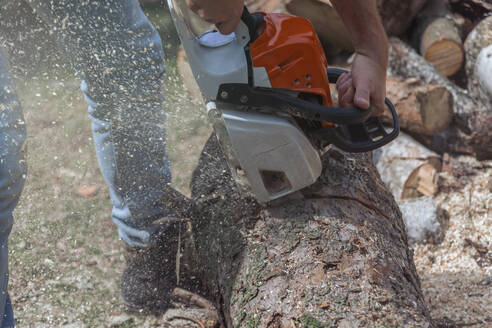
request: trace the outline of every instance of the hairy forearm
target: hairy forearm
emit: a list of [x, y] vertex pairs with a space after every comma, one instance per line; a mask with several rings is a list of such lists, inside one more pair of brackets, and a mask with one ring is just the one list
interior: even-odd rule
[[349, 33], [355, 49], [358, 53], [366, 55], [378, 60], [381, 65], [387, 66], [388, 48], [387, 38], [377, 9], [376, 0], [332, 0], [331, 2], [339, 14]]

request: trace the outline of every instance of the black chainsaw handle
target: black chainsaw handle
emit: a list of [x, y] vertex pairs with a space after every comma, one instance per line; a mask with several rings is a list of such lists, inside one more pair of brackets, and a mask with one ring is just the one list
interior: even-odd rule
[[216, 101], [228, 104], [237, 105], [244, 108], [255, 110], [268, 109], [273, 112], [283, 113], [309, 120], [330, 122], [338, 124], [344, 124], [361, 123], [367, 120], [370, 116], [371, 110], [363, 110], [356, 108], [349, 108], [331, 107], [322, 105], [308, 101], [286, 94], [286, 90], [266, 88], [254, 87], [244, 83], [230, 83], [220, 85]]
[[[378, 117], [372, 117], [366, 121], [361, 123], [352, 123], [344, 125], [340, 125], [336, 128], [320, 129], [316, 134], [323, 140], [329, 141], [341, 149], [350, 152], [365, 152], [373, 150], [383, 146], [396, 139], [399, 133], [399, 122], [397, 113], [394, 106], [388, 98], [385, 98], [385, 105], [391, 112], [393, 123], [393, 127], [392, 131], [388, 133]], [[330, 83], [336, 83], [340, 76], [348, 71], [336, 68], [328, 68], [327, 71], [328, 78]]]
[[[344, 74], [345, 73], [349, 73], [349, 71], [343, 69], [335, 68], [327, 68], [327, 73], [328, 79], [330, 83], [335, 84], [340, 76]], [[397, 114], [393, 104], [391, 102], [388, 98], [385, 98], [385, 103], [386, 107], [390, 110], [394, 123], [395, 128], [399, 129], [398, 115]], [[372, 104], [370, 104], [369, 111], [372, 111]]]

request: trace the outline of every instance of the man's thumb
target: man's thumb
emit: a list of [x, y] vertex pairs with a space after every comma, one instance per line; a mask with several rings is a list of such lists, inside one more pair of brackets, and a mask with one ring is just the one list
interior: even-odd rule
[[354, 102], [355, 106], [364, 109], [369, 109], [370, 103], [370, 93], [368, 89], [359, 87], [360, 88], [356, 88], [356, 90], [354, 98]]

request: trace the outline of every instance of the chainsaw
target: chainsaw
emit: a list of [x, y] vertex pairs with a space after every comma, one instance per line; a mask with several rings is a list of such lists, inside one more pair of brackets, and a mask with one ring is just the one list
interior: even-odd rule
[[193, 73], [205, 101], [207, 113], [233, 176], [244, 191], [252, 193], [258, 201], [264, 203], [289, 194], [313, 184], [321, 174], [322, 168], [321, 155], [331, 144], [347, 152], [366, 152], [380, 147], [395, 139], [399, 132], [398, 116], [389, 99], [384, 100], [393, 118], [392, 130], [388, 131], [377, 117], [371, 117], [372, 106], [367, 110], [356, 108], [342, 108], [333, 105], [329, 84], [334, 83], [346, 71], [328, 67], [323, 49], [311, 23], [306, 19], [287, 14], [249, 13], [245, 6], [239, 25], [233, 33], [224, 35], [213, 29], [209, 23], [203, 21], [187, 7], [185, 0], [168, 0], [169, 9]]

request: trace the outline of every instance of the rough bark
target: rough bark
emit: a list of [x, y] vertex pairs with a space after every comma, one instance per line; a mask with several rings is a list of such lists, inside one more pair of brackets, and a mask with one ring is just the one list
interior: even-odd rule
[[[489, 87], [490, 74], [487, 70], [487, 66], [490, 66], [491, 58], [487, 56], [488, 52], [484, 50], [492, 44], [492, 17], [487, 17], [476, 26], [468, 36], [464, 44], [467, 62], [466, 63], [466, 71], [468, 78], [468, 90], [472, 98], [479, 99], [485, 104], [492, 104], [492, 90], [489, 90], [490, 86]], [[479, 57], [481, 58], [480, 62], [478, 61]]]
[[417, 78], [426, 83], [435, 84], [443, 86], [453, 95], [454, 106], [453, 110], [454, 114], [453, 122], [447, 130], [432, 137], [419, 136], [418, 140], [422, 142], [431, 149], [439, 153], [449, 152], [454, 153], [470, 154], [475, 156], [480, 159], [488, 159], [492, 158], [492, 148], [488, 146], [492, 141], [492, 131], [490, 127], [492, 123], [492, 113], [491, 109], [480, 102], [470, 97], [466, 91], [458, 87], [446, 78], [439, 74], [435, 68], [413, 50], [401, 41], [395, 38], [390, 38], [390, 44], [389, 71], [391, 75], [399, 76], [405, 78]]
[[404, 225], [398, 207], [371, 163], [370, 154], [349, 155], [333, 149], [322, 157], [325, 169], [316, 184], [286, 199], [262, 207], [252, 199], [239, 194], [229, 174], [216, 141], [213, 136], [207, 143], [192, 181], [192, 195], [199, 208], [195, 230], [197, 249], [204, 278], [226, 327], [325, 327], [378, 326], [421, 327], [430, 326], [431, 322], [422, 295], [411, 252], [408, 248]]
[[[445, 87], [431, 84], [426, 84], [416, 78], [404, 79], [389, 76], [387, 80], [387, 96], [393, 103], [398, 113], [401, 128], [411, 134], [422, 135], [431, 135], [442, 132], [448, 128], [452, 120], [453, 112], [453, 99], [451, 94]], [[392, 118], [389, 112], [385, 112], [383, 117], [386, 122], [392, 122]]]
[[458, 72], [463, 65], [464, 57], [464, 52], [460, 32], [454, 21], [451, 17], [447, 1], [443, 0], [428, 0], [426, 4], [417, 17], [412, 29], [412, 42], [415, 48], [419, 49], [420, 53], [426, 60], [434, 65], [440, 73], [446, 76], [451, 76]]

